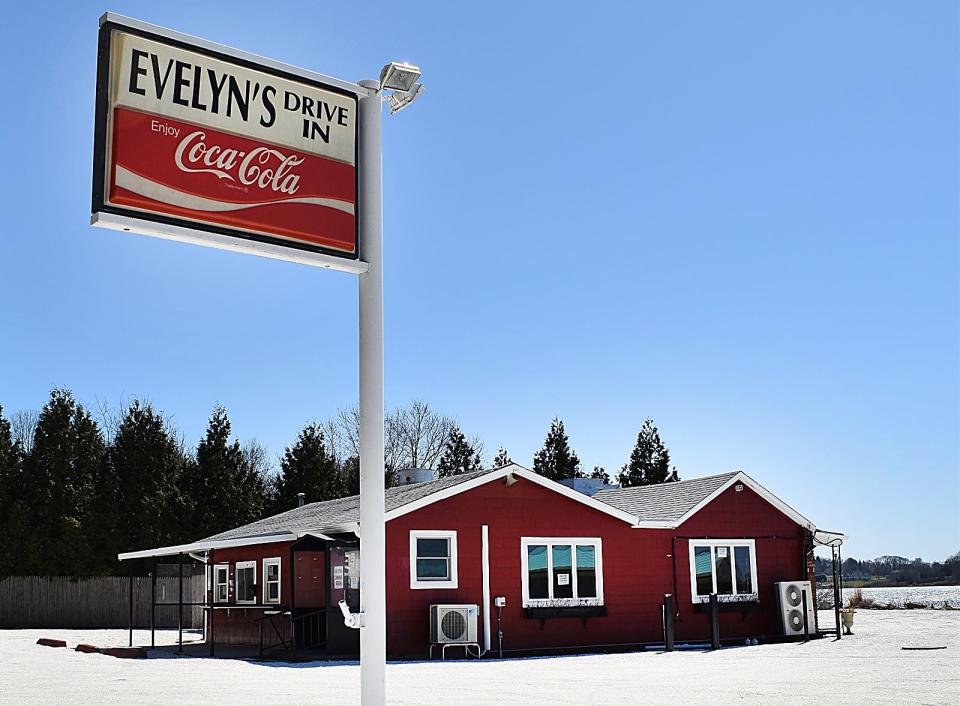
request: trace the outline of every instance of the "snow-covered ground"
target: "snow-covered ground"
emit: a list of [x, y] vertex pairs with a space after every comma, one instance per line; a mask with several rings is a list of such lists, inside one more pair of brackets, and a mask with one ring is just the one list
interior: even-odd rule
[[[811, 700], [838, 703], [960, 703], [960, 612], [915, 610], [911, 611], [858, 611], [854, 625], [855, 635], [837, 642], [830, 638], [805, 643], [729, 648], [716, 652], [635, 653], [504, 660], [393, 663], [388, 666], [388, 699], [395, 704], [639, 704], [746, 703], [811, 704]], [[273, 664], [202, 658], [164, 658], [129, 660], [72, 651], [78, 641], [103, 646], [125, 646], [127, 638], [125, 631], [44, 630], [0, 631], [0, 703], [39, 703], [301, 703], [346, 704], [359, 702], [359, 669], [355, 663]], [[40, 647], [33, 643], [41, 636], [65, 639], [71, 649]], [[944, 651], [903, 651], [901, 647], [946, 646]], [[174, 643], [176, 632], [160, 631], [159, 642]], [[150, 639], [148, 633], [137, 631], [136, 644]]]
[[[859, 589], [864, 597], [872, 599], [876, 605], [902, 607], [907, 603], [917, 604], [932, 608], [941, 608], [947, 605], [954, 608], [960, 608], [960, 586], [927, 586], [923, 587], [893, 587], [865, 588]], [[843, 593], [844, 605], [848, 604], [851, 596], [858, 589], [844, 588]]]

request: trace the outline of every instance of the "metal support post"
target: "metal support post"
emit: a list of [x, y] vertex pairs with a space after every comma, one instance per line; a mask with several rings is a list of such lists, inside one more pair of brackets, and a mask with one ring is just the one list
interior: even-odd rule
[[836, 628], [837, 640], [842, 639], [841, 620], [840, 614], [842, 597], [841, 588], [839, 584], [839, 577], [837, 555], [837, 551], [836, 547], [831, 547], [832, 559], [832, 576], [834, 587], [834, 607]]
[[214, 644], [215, 640], [214, 618], [215, 580], [216, 566], [214, 562], [214, 551], [210, 550], [207, 556], [207, 566], [209, 570], [208, 616], [208, 632], [207, 636], [208, 642], [209, 656], [213, 657], [215, 652]]
[[129, 613], [128, 617], [129, 637], [129, 647], [133, 646], [134, 613], [134, 577], [132, 567], [129, 574], [128, 589], [128, 607]]
[[710, 628], [711, 628], [711, 648], [714, 650], [720, 649], [719, 622], [719, 603], [717, 593], [711, 593], [709, 600]]
[[360, 481], [360, 513], [361, 541], [360, 566], [360, 611], [364, 615], [360, 635], [361, 663], [361, 706], [380, 706], [385, 703], [385, 673], [386, 649], [384, 450], [382, 236], [381, 119], [382, 113], [380, 87], [378, 81], [361, 81], [360, 85], [371, 92], [360, 98], [358, 112], [359, 126], [358, 205], [360, 257], [368, 263], [368, 272], [359, 275]]
[[151, 575], [151, 602], [150, 619], [151, 641], [151, 648], [155, 647], [155, 631], [156, 587], [156, 581], [157, 561], [154, 557]]
[[663, 607], [664, 637], [665, 651], [670, 652], [674, 650], [674, 620], [673, 597], [671, 594], [665, 594]]
[[183, 554], [178, 554], [178, 652], [182, 653], [183, 649]]

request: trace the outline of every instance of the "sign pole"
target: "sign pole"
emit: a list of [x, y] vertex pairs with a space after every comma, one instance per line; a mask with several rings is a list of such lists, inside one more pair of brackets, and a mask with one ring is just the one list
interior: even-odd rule
[[384, 449], [382, 241], [381, 100], [379, 81], [361, 81], [358, 85], [369, 90], [368, 96], [359, 98], [358, 220], [360, 256], [368, 263], [368, 270], [359, 276], [359, 322], [360, 502], [361, 547], [360, 558], [360, 610], [363, 615], [360, 634], [361, 680], [361, 705], [366, 706], [382, 706], [385, 702], [386, 639]]

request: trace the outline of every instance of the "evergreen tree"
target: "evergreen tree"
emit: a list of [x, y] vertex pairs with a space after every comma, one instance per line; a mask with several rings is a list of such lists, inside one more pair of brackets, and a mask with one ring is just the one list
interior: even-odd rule
[[93, 510], [95, 492], [103, 468], [105, 445], [97, 424], [83, 406], [77, 403], [69, 391], [54, 389], [39, 416], [34, 434], [33, 447], [24, 462], [20, 516], [14, 519], [15, 524], [26, 521], [29, 529], [23, 538], [22, 555], [18, 573], [45, 575], [84, 575], [100, 570], [100, 562], [91, 545], [89, 534], [90, 527], [96, 520]]
[[543, 446], [534, 456], [534, 471], [552, 480], [560, 480], [566, 478], [581, 477], [580, 460], [570, 447], [562, 419], [556, 418], [552, 421]]
[[276, 507], [278, 512], [296, 507], [298, 500], [297, 494], [303, 492], [307, 502], [315, 502], [342, 497], [344, 493], [344, 483], [341, 473], [327, 447], [324, 433], [320, 424], [310, 423], [301, 430], [294, 445], [286, 448], [281, 464], [281, 470], [276, 479]]
[[204, 439], [199, 442], [193, 462], [187, 464], [185, 476], [193, 518], [192, 527], [196, 535], [204, 537], [248, 523], [263, 516], [268, 492], [266, 480], [245, 457], [238, 440], [230, 441], [231, 425], [225, 409], [218, 405], [213, 410]]
[[599, 480], [606, 484], [610, 484], [610, 476], [602, 466], [595, 466], [589, 477], [592, 479]]
[[19, 491], [21, 480], [20, 475], [22, 455], [20, 447], [15, 441], [10, 423], [4, 418], [2, 406], [0, 406], [0, 534], [4, 539], [0, 544], [0, 577], [16, 573], [14, 550], [22, 541], [22, 532], [13, 526], [12, 519], [19, 514], [20, 495]]
[[443, 453], [437, 465], [438, 478], [443, 478], [482, 469], [482, 464], [480, 456], [467, 440], [456, 424], [449, 431], [445, 444]]
[[628, 463], [623, 466], [619, 475], [619, 482], [622, 487], [643, 486], [679, 480], [675, 467], [670, 473], [670, 458], [669, 451], [661, 440], [658, 429], [654, 425], [651, 418], [647, 418], [638, 434], [636, 442], [629, 459]]
[[[354, 455], [348, 457], [341, 465], [340, 471], [342, 480], [343, 496], [351, 496], [359, 494], [360, 490], [360, 484], [359, 473], [360, 465], [358, 456]], [[385, 477], [389, 478], [393, 476], [391, 471], [385, 469]], [[385, 483], [385, 487], [390, 487], [391, 483]]]
[[499, 468], [511, 464], [512, 460], [509, 456], [506, 450], [502, 447], [500, 447], [495, 458], [494, 457], [492, 468]]
[[106, 545], [103, 553], [112, 562], [117, 552], [140, 548], [170, 545], [193, 538], [193, 531], [185, 512], [185, 498], [181, 495], [180, 486], [187, 460], [174, 434], [161, 414], [155, 412], [152, 406], [135, 400], [128, 407], [118, 425], [113, 439], [107, 450], [103, 487], [98, 490], [98, 516], [104, 518], [113, 516], [113, 527], [103, 535]]
[[[359, 457], [355, 455], [351, 455], [338, 464], [341, 483], [340, 497], [354, 496], [360, 493], [360, 461]], [[388, 489], [395, 486], [396, 482], [396, 473], [390, 466], [385, 464], [384, 469], [384, 488]]]

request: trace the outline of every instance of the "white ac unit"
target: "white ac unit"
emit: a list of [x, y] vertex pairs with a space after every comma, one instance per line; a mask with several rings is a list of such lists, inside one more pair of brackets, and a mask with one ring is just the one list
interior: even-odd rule
[[806, 602], [807, 612], [807, 634], [815, 634], [815, 613], [814, 595], [810, 581], [775, 582], [775, 589], [778, 601], [781, 631], [784, 636], [802, 636], [804, 632], [804, 601]]
[[436, 644], [452, 644], [477, 643], [477, 626], [479, 607], [474, 604], [435, 604], [430, 606], [430, 642]]

